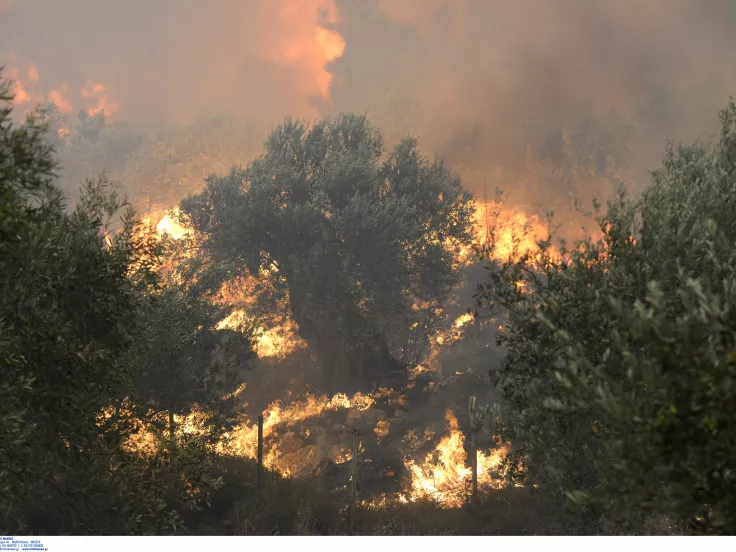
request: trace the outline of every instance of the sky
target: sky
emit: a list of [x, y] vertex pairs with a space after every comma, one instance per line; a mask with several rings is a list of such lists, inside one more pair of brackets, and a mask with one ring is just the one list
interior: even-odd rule
[[707, 139], [718, 130], [717, 113], [736, 92], [736, 1], [721, 0], [269, 0], [0, 0], [0, 64], [5, 64], [23, 89], [17, 99], [51, 98], [67, 111], [104, 109], [110, 119], [184, 124], [206, 116], [222, 115], [272, 128], [287, 116], [311, 119], [348, 110], [372, 115], [389, 132], [417, 134], [424, 150], [493, 174], [508, 174], [524, 164], [529, 147], [554, 149], [566, 123], [590, 111], [614, 121], [634, 120], [641, 128], [635, 163], [648, 167], [656, 164], [667, 140]]

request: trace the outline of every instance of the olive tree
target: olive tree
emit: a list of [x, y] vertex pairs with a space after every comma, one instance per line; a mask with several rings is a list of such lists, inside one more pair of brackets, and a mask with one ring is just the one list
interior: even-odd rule
[[288, 119], [271, 133], [265, 145], [265, 153], [244, 168], [236, 168], [223, 177], [210, 176], [203, 191], [181, 202], [182, 220], [201, 236], [204, 249], [215, 263], [227, 263], [230, 275], [248, 273], [254, 277], [271, 279], [277, 284], [300, 333], [321, 362], [327, 382], [343, 389], [367, 384], [402, 372], [406, 364], [396, 357], [392, 341], [411, 326], [419, 308], [441, 304], [459, 277], [456, 248], [470, 243], [473, 208], [472, 197], [441, 161], [430, 162], [418, 153], [416, 140], [408, 138], [386, 153], [381, 135], [363, 116], [343, 115], [333, 120], [323, 120], [310, 126]]
[[721, 139], [712, 149], [698, 144], [668, 149], [649, 187], [635, 200], [622, 193], [596, 212], [602, 238], [586, 240], [553, 255], [550, 240], [540, 243], [540, 252], [490, 265], [489, 280], [479, 290], [478, 300], [482, 311], [497, 307], [506, 315], [506, 326], [499, 339], [506, 351], [502, 365], [491, 372], [504, 398], [503, 430], [520, 454], [527, 456], [531, 470], [549, 487], [563, 491], [591, 517], [596, 531], [607, 520], [610, 530], [646, 531], [648, 522], [660, 515], [687, 531], [730, 533], [736, 520], [736, 252], [736, 106], [732, 103], [721, 114]]

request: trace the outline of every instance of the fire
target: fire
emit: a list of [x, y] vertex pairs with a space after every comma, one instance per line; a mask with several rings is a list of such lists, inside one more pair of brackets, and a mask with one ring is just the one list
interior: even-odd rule
[[334, 460], [336, 464], [340, 464], [348, 462], [352, 460], [352, 453], [349, 449], [345, 449], [345, 450], [341, 452], [336, 456]]
[[[283, 323], [267, 330], [262, 328], [257, 332], [257, 341], [255, 347], [259, 357], [264, 358], [277, 358], [282, 359], [298, 349], [306, 347], [306, 343], [298, 336], [296, 324], [291, 319]], [[248, 321], [248, 316], [244, 309], [237, 309], [224, 319], [217, 325], [218, 329], [236, 329]]]
[[[282, 454], [279, 449], [281, 442], [276, 431], [278, 427], [291, 427], [307, 419], [317, 417], [328, 411], [336, 411], [342, 409], [365, 411], [374, 404], [373, 396], [357, 393], [351, 397], [344, 394], [337, 394], [331, 397], [325, 396], [308, 396], [303, 400], [283, 406], [281, 401], [275, 401], [263, 412], [263, 423], [264, 441], [268, 442], [264, 450], [264, 463], [269, 467], [277, 470], [286, 476], [307, 472], [312, 462], [322, 456], [322, 451], [317, 450], [314, 445], [304, 447], [300, 445], [294, 454]], [[249, 458], [256, 458], [257, 450], [257, 425], [246, 418], [233, 432], [229, 443], [220, 447], [222, 452]], [[337, 463], [345, 462], [351, 459], [350, 453], [343, 448], [333, 448], [326, 454]]]
[[379, 420], [374, 430], [379, 440], [384, 438], [388, 435], [390, 427], [390, 422], [387, 420]]
[[444, 332], [438, 332], [434, 339], [437, 344], [448, 346], [462, 338], [464, 334], [464, 328], [475, 319], [471, 313], [465, 313], [457, 318], [453, 323], [450, 329]]
[[15, 97], [14, 102], [18, 105], [22, 105], [31, 102], [31, 95], [27, 91], [20, 77], [18, 69], [11, 69], [10, 72], [11, 79], [13, 80], [13, 89], [12, 91]]
[[49, 101], [55, 104], [60, 113], [69, 113], [73, 110], [71, 103], [65, 98], [69, 87], [65, 84], [63, 84], [57, 89], [53, 89], [49, 91], [47, 96]]
[[156, 226], [156, 230], [161, 236], [165, 233], [168, 234], [175, 239], [179, 239], [188, 233], [189, 230], [178, 224], [174, 219], [178, 213], [178, 209], [174, 209], [172, 212], [173, 217], [168, 213], [160, 220]]
[[[449, 409], [445, 414], [449, 425], [449, 434], [444, 436], [433, 451], [420, 464], [408, 459], [405, 464], [412, 477], [411, 487], [406, 498], [410, 501], [430, 499], [445, 507], [453, 508], [463, 506], [466, 489], [472, 475], [470, 467], [466, 466], [467, 456], [464, 447], [464, 437], [459, 428], [457, 420]], [[495, 477], [493, 472], [500, 468], [508, 452], [508, 447], [502, 447], [486, 453], [478, 451], [477, 455], [478, 475], [478, 489], [499, 489], [506, 486], [506, 481]]]
[[[489, 239], [488, 232], [494, 231], [495, 249], [493, 255], [496, 260], [503, 261], [510, 258], [517, 259], [526, 253], [533, 254], [538, 251], [537, 242], [548, 237], [548, 230], [537, 215], [528, 215], [522, 211], [504, 207], [496, 202], [490, 201], [488, 202], [477, 202], [475, 215], [476, 243], [483, 244]], [[468, 250], [460, 253], [468, 255]]]
[[[67, 83], [62, 83], [55, 87], [51, 88], [44, 84], [37, 66], [32, 63], [19, 63], [27, 68], [22, 71], [18, 67], [14, 67], [9, 70], [10, 77], [13, 82], [14, 104], [21, 106], [26, 106], [30, 108], [37, 104], [44, 103], [54, 103], [61, 114], [70, 114], [74, 109], [73, 103], [69, 98], [69, 87]], [[118, 109], [118, 104], [109, 99], [110, 93], [105, 85], [90, 80], [76, 95], [76, 99], [92, 100], [97, 104], [86, 110], [89, 115], [94, 115], [102, 111], [108, 116], [113, 115]], [[68, 129], [61, 136], [68, 134]]]
[[96, 101], [96, 106], [88, 109], [87, 112], [90, 115], [94, 115], [103, 111], [106, 116], [111, 116], [117, 112], [119, 105], [115, 102], [109, 101], [109, 92], [107, 88], [100, 83], [89, 80], [81, 91], [81, 95], [87, 99]]

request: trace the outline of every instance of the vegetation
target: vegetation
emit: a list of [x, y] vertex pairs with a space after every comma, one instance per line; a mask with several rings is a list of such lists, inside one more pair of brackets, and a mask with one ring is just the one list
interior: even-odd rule
[[505, 361], [491, 374], [504, 397], [503, 430], [520, 455], [526, 456], [541, 485], [563, 491], [581, 507], [591, 526], [616, 531], [643, 532], [656, 516], [664, 516], [687, 532], [730, 533], [736, 521], [734, 393], [736, 317], [736, 272], [734, 210], [736, 178], [736, 104], [721, 112], [721, 141], [711, 150], [699, 145], [667, 149], [662, 166], [639, 199], [629, 199], [623, 191], [604, 208], [595, 204], [601, 238], [589, 238], [556, 255], [549, 240], [540, 243], [541, 253], [491, 265], [488, 282], [480, 288], [478, 298], [481, 310], [503, 309], [508, 319], [500, 341], [506, 349]]
[[288, 301], [288, 308], [301, 333], [322, 362], [326, 384], [344, 391], [357, 384], [367, 385], [403, 368], [391, 341], [403, 335], [417, 317], [414, 304], [440, 305], [459, 279], [454, 250], [470, 243], [473, 208], [471, 196], [440, 161], [431, 164], [418, 154], [416, 140], [405, 139], [384, 158], [382, 136], [363, 117], [344, 115], [335, 120], [321, 121], [308, 128], [302, 123], [289, 120], [272, 132], [265, 145], [267, 151], [244, 169], [235, 168], [225, 177], [209, 177], [204, 191], [181, 202], [182, 220], [199, 233], [209, 254], [231, 266], [224, 276], [247, 273], [255, 277], [271, 276], [278, 292]]
[[[409, 138], [386, 152], [381, 135], [362, 117], [347, 115], [309, 125], [288, 120], [268, 137], [265, 153], [247, 166], [207, 180], [205, 189], [181, 203], [181, 219], [196, 231], [179, 241], [159, 237], [126, 204], [106, 176], [87, 180], [71, 206], [59, 186], [57, 160], [74, 149], [106, 151], [105, 141], [122, 140], [116, 169], [147, 175], [132, 159], [168, 159], [172, 151], [139, 148], [162, 143], [105, 125], [104, 116], [82, 117], [70, 142], [45, 132], [65, 124], [58, 112], [35, 113], [22, 126], [11, 123], [9, 82], [2, 80], [0, 92], [0, 532], [14, 534], [341, 534], [347, 531], [345, 504], [308, 484], [266, 471], [263, 489], [253, 487], [255, 462], [225, 453], [245, 366], [254, 354], [255, 326], [220, 329], [232, 308], [221, 300], [222, 286], [249, 276], [272, 309], [286, 309], [321, 361], [327, 381], [343, 392], [401, 372], [427, 343], [436, 310], [460, 279], [455, 251], [471, 243], [473, 200], [440, 161], [429, 163]], [[488, 281], [477, 291], [478, 311], [502, 316], [504, 361], [490, 372], [503, 399], [487, 418], [512, 446], [511, 465], [528, 467], [526, 488], [509, 487], [453, 511], [425, 502], [358, 508], [357, 530], [365, 534], [730, 533], [736, 520], [734, 376], [736, 368], [736, 103], [721, 112], [722, 132], [717, 145], [669, 148], [649, 187], [634, 199], [622, 192], [604, 207], [594, 204], [600, 235], [573, 245], [540, 241], [538, 253], [516, 251], [504, 262], [489, 262]], [[590, 174], [610, 173], [604, 147], [586, 157]], [[490, 259], [503, 227], [497, 220], [483, 254]], [[92, 154], [74, 170], [97, 175]], [[180, 167], [165, 175], [170, 185], [191, 168]], [[175, 423], [196, 412], [200, 427]]]
[[[66, 210], [60, 191], [52, 184], [55, 166], [51, 148], [44, 141], [44, 130], [36, 115], [18, 128], [10, 122], [9, 82], [0, 83], [0, 168], [0, 365], [3, 376], [0, 386], [0, 507], [3, 533], [158, 533], [177, 530], [182, 524], [177, 509], [199, 507], [217, 481], [207, 475], [212, 463], [202, 445], [191, 438], [177, 447], [178, 471], [172, 470], [171, 454], [162, 447], [148, 459], [133, 453], [123, 445], [151, 420], [135, 414], [151, 395], [166, 408], [183, 410], [181, 403], [169, 404], [148, 385], [152, 366], [129, 361], [142, 347], [141, 335], [155, 324], [169, 340], [176, 339], [172, 324], [186, 328], [203, 321], [202, 304], [175, 289], [161, 290], [161, 243], [128, 209], [118, 221], [113, 218], [123, 204], [105, 178], [87, 182], [75, 209]], [[151, 300], [165, 296], [156, 304], [181, 307], [172, 322], [166, 323], [152, 315]], [[208, 385], [208, 378], [189, 376], [185, 383], [195, 389]], [[179, 360], [186, 354], [186, 341], [171, 354]], [[167, 374], [169, 385], [183, 379]], [[159, 369], [171, 368], [159, 356]], [[188, 395], [190, 401], [201, 400], [200, 395]], [[160, 339], [152, 348], [168, 343]], [[210, 384], [210, 393], [220, 388]]]

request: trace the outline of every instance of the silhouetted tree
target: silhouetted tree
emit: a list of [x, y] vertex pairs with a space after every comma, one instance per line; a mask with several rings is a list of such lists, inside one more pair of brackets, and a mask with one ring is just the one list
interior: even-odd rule
[[386, 155], [380, 133], [363, 117], [345, 114], [336, 119], [321, 121], [309, 127], [289, 119], [273, 131], [266, 143], [266, 152], [245, 169], [235, 168], [226, 176], [209, 178], [204, 191], [181, 202], [182, 219], [202, 236], [204, 250], [217, 262], [227, 261], [231, 272], [223, 271], [223, 278], [247, 270], [254, 276], [270, 278], [279, 284], [301, 333], [319, 357], [328, 382], [340, 388], [364, 384], [404, 367], [392, 354], [389, 344], [391, 336], [404, 331], [417, 303], [441, 303], [458, 279], [455, 249], [471, 242], [472, 196], [462, 188], [460, 181], [440, 161], [430, 163], [418, 153], [416, 140], [408, 137]]

